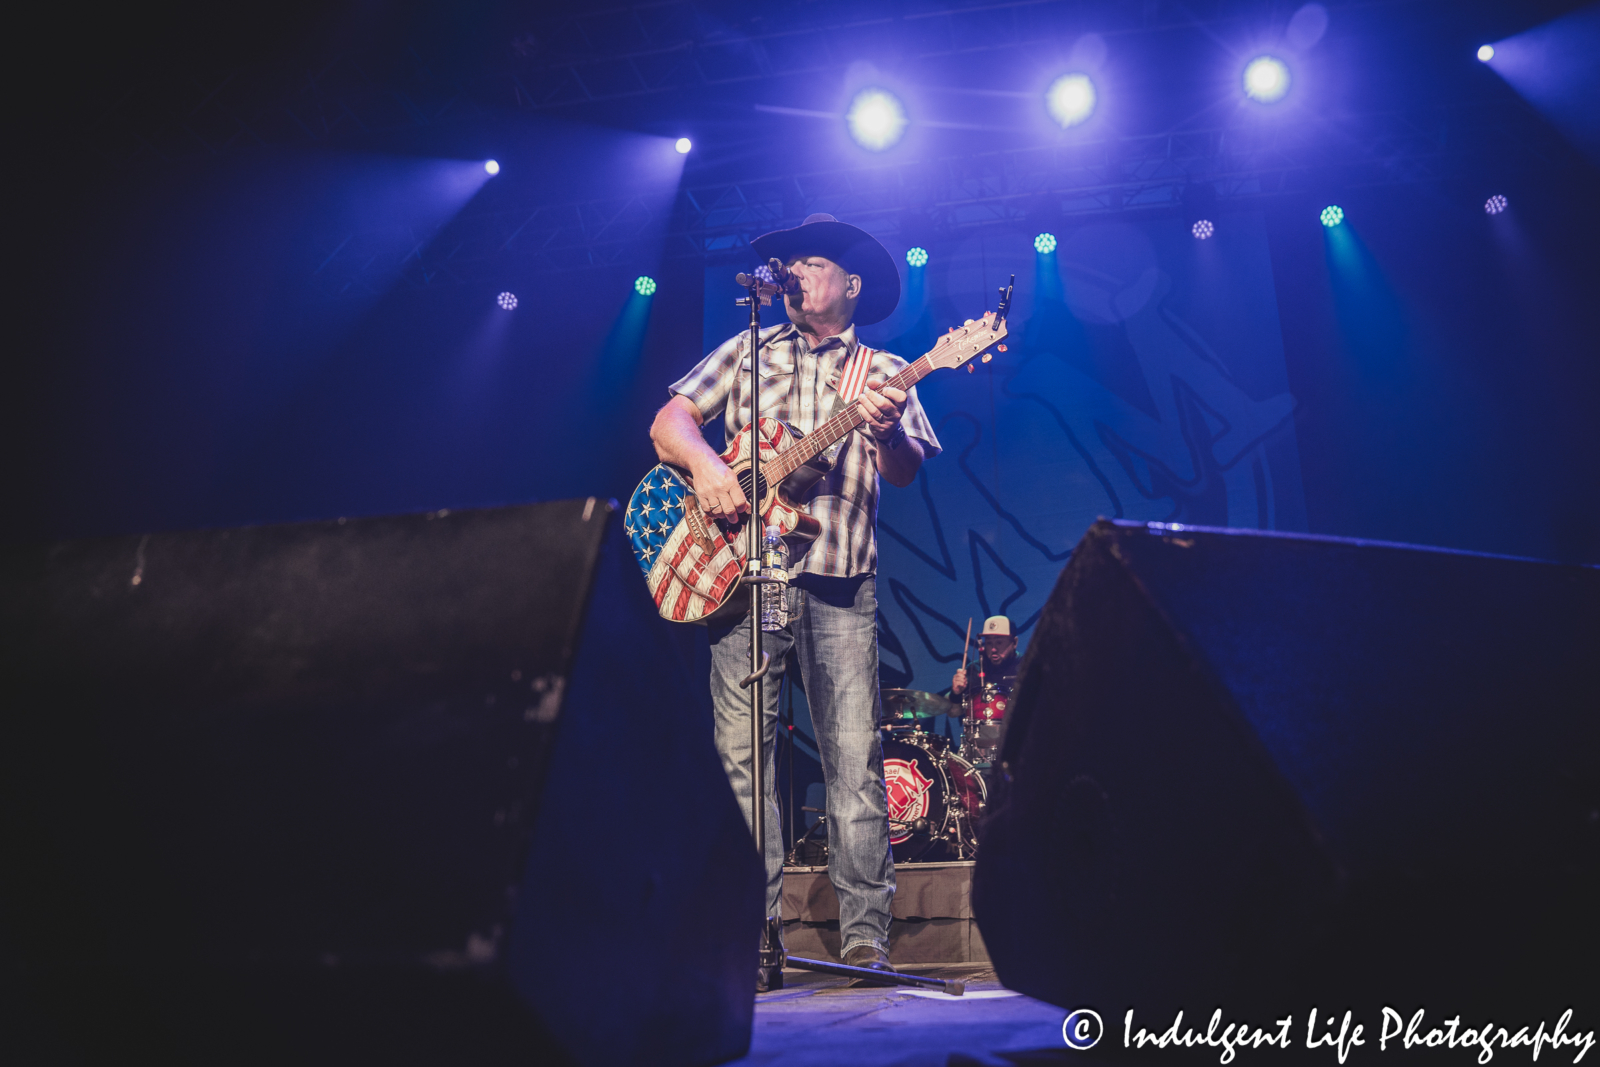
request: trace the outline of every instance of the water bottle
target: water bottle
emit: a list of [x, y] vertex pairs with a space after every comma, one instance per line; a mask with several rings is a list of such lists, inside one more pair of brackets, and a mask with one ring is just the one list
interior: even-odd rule
[[762, 577], [774, 580], [774, 584], [761, 584], [761, 625], [763, 632], [773, 632], [783, 628], [790, 622], [787, 608], [788, 550], [778, 526], [770, 525], [765, 528], [762, 548], [760, 573]]

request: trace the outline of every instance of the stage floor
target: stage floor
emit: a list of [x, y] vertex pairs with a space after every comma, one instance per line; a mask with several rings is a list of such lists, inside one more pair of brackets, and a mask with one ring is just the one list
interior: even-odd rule
[[968, 990], [963, 997], [894, 988], [849, 988], [847, 979], [796, 970], [785, 971], [785, 989], [757, 996], [751, 1053], [735, 1063], [798, 1067], [804, 1065], [903, 1067], [1016, 1067], [1020, 1064], [1064, 1062], [1069, 1054], [1061, 1037], [1066, 1011], [1002, 988], [987, 964], [911, 965], [900, 968], [911, 973], [942, 977], [966, 977]]

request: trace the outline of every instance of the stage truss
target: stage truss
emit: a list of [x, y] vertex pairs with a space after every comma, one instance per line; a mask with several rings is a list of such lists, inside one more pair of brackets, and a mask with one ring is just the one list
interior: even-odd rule
[[1479, 165], [1510, 158], [1531, 167], [1548, 160], [1549, 145], [1528, 135], [1526, 119], [1514, 109], [1473, 109], [1364, 115], [1342, 122], [1310, 122], [1292, 132], [1217, 127], [1158, 136], [1115, 138], [1073, 145], [978, 153], [927, 160], [687, 185], [671, 200], [630, 197], [464, 211], [432, 234], [379, 230], [330, 235], [310, 284], [326, 294], [492, 281], [513, 268], [519, 273], [630, 266], [648, 270], [659, 258], [746, 261], [750, 238], [822, 210], [846, 218], [892, 243], [921, 244], [984, 229], [1054, 229], [1086, 217], [1162, 213], [1201, 218], [1285, 198], [1337, 197], [1341, 192], [1372, 186], [1450, 182]]

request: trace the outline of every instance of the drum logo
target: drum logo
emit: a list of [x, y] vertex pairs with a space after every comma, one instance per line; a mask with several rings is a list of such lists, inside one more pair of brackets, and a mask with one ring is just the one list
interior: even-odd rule
[[888, 757], [884, 762], [884, 772], [887, 790], [888, 812], [891, 828], [891, 844], [901, 844], [912, 835], [914, 822], [927, 816], [929, 808], [929, 791], [934, 783], [921, 770], [914, 761]]

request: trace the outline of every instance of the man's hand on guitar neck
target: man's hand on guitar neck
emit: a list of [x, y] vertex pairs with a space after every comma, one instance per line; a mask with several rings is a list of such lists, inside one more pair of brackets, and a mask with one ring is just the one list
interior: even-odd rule
[[924, 458], [920, 443], [907, 435], [901, 423], [909, 395], [903, 390], [885, 384], [881, 378], [869, 378], [857, 403], [866, 423], [866, 428], [877, 442], [877, 467], [880, 474], [894, 486], [904, 487], [912, 483]]
[[695, 404], [683, 395], [675, 395], [658, 412], [651, 429], [651, 438], [661, 461], [689, 470], [702, 512], [713, 518], [737, 522], [739, 513], [749, 511], [749, 504], [732, 472], [701, 435], [702, 416]]

